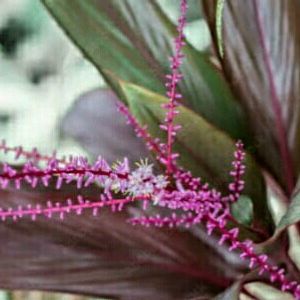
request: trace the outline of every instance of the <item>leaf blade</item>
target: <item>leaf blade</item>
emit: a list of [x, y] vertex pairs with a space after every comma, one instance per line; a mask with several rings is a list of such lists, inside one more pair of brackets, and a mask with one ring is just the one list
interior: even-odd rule
[[[299, 43], [300, 33], [298, 24], [299, 20], [297, 16], [300, 11], [300, 4], [296, 1], [281, 1], [274, 3], [270, 1], [259, 2], [255, 0], [244, 2], [236, 1], [225, 1], [223, 20], [223, 29], [224, 59], [220, 58], [225, 75], [242, 104], [250, 121], [250, 125], [257, 145], [257, 155], [285, 189], [287, 193], [291, 192], [295, 175], [299, 173], [299, 124], [300, 107], [296, 102], [300, 89], [298, 81], [300, 60], [300, 54]], [[216, 1], [203, 0], [207, 18], [216, 44], [217, 36], [215, 28], [215, 17]], [[291, 156], [293, 161], [293, 167], [291, 161]]]
[[296, 223], [300, 221], [300, 180], [298, 180], [298, 182], [291, 199], [291, 203], [290, 203], [286, 212], [282, 218], [281, 219], [277, 227], [277, 230], [280, 231], [287, 227]]
[[[20, 222], [12, 223], [0, 223], [0, 237], [5, 246], [0, 249], [1, 258], [0, 263], [0, 287], [7, 289], [29, 289], [66, 292], [120, 299], [158, 299], [167, 300], [190, 295], [191, 291], [200, 288], [212, 296], [225, 285], [240, 273], [211, 251], [189, 232], [159, 228], [135, 227], [125, 221], [134, 213], [143, 213], [138, 207], [128, 209], [114, 215], [109, 209], [103, 209], [98, 218], [93, 217], [91, 213], [85, 212], [80, 216], [69, 214], [62, 223], [55, 215], [52, 219], [42, 217], [37, 218], [35, 222], [24, 219]], [[37, 193], [20, 192], [19, 194], [1, 191], [2, 207], [13, 207], [19, 205], [27, 205], [46, 204], [48, 196], [55, 201], [61, 201], [62, 196], [74, 195], [77, 189], [68, 187], [64, 192], [57, 195], [48, 191]], [[208, 270], [219, 270], [217, 275]], [[95, 189], [89, 193], [96, 195], [97, 190]]]
[[[169, 72], [168, 59], [172, 52], [173, 38], [176, 34], [175, 26], [166, 16], [154, 0], [139, 2], [132, 0], [118, 1], [90, 0], [92, 1], [42, 0], [45, 5], [71, 38], [97, 68], [109, 83], [107, 72], [116, 74], [120, 78], [164, 95], [164, 75]], [[183, 66], [184, 79], [180, 87], [184, 96], [185, 103], [216, 125], [226, 130], [235, 138], [241, 138], [247, 143], [251, 141], [243, 113], [224, 79], [217, 69], [212, 65], [207, 54], [198, 51], [188, 44], [185, 49], [186, 61]], [[78, 23], [85, 24], [85, 26], [78, 26]]]

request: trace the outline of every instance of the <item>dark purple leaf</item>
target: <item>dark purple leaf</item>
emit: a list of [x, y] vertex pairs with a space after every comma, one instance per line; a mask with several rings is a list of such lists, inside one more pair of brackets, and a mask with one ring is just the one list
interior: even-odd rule
[[118, 100], [112, 91], [105, 89], [97, 89], [80, 96], [71, 109], [65, 117], [62, 123], [62, 131], [65, 135], [70, 136], [77, 140], [87, 151], [95, 156], [102, 155], [108, 162], [113, 162], [125, 156], [132, 161], [136, 161], [142, 158], [149, 156], [149, 154], [141, 140], [137, 138], [132, 128], [126, 124], [126, 119], [117, 109], [116, 104]]
[[[287, 0], [277, 1], [267, 0], [263, 1], [253, 0], [246, 1], [238, 0], [225, 1], [222, 22], [224, 55], [221, 60], [225, 74], [233, 89], [244, 107], [255, 138], [258, 156], [272, 172], [284, 187], [289, 195], [294, 185], [295, 174], [300, 170], [299, 158], [300, 144], [299, 134], [300, 106], [297, 100], [300, 90], [299, 79], [300, 73], [300, 29], [299, 22], [300, 2]], [[217, 1], [203, 0], [209, 24], [216, 42], [215, 10]]]
[[[6, 221], [0, 223], [0, 238], [3, 246], [0, 250], [0, 287], [7, 289], [30, 289], [69, 292], [124, 299], [181, 299], [198, 294], [213, 295], [230, 284], [241, 272], [235, 270], [207, 245], [201, 242], [190, 233], [174, 229], [162, 229], [135, 227], [125, 222], [129, 216], [128, 212], [114, 213], [108, 210], [102, 210], [98, 217], [93, 217], [90, 212], [84, 212], [80, 217], [75, 215], [67, 215], [64, 221], [60, 221], [56, 216], [51, 219], [39, 216], [35, 222], [24, 219], [20, 222]], [[15, 207], [19, 205], [45, 203], [49, 198], [60, 203], [67, 194], [77, 193], [72, 187], [64, 191], [33, 194], [22, 192], [15, 193], [1, 191], [1, 205], [5, 207]]]

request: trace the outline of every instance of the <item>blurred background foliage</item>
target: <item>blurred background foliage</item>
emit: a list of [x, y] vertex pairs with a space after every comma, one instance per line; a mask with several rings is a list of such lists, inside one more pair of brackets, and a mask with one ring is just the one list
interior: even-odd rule
[[[9, 145], [22, 145], [27, 148], [37, 147], [41, 152], [49, 153], [56, 149], [61, 154], [73, 153], [89, 155], [72, 136], [65, 131], [63, 127], [64, 119], [72, 117], [72, 110], [76, 101], [88, 92], [100, 87], [104, 87], [105, 83], [96, 70], [81, 54], [47, 13], [39, 0], [0, 0], [0, 131], [0, 138], [6, 140]], [[188, 17], [189, 21], [186, 32], [188, 40], [198, 49], [205, 50], [210, 46], [210, 37], [206, 22], [199, 18], [199, 9], [191, 9]], [[1, 291], [0, 300], [19, 300], [23, 299], [42, 300], [75, 300], [92, 299], [87, 297], [52, 293], [13, 291]], [[178, 16], [177, 8], [177, 2], [172, 0], [160, 0], [160, 5], [175, 23]], [[198, 34], [193, 34], [196, 29]]]
[[[1, 138], [5, 139], [10, 145], [22, 145], [26, 147], [36, 146], [42, 152], [48, 152], [56, 149], [61, 153], [82, 153], [83, 149], [75, 141], [70, 139], [61, 131], [60, 125], [67, 112], [71, 111], [73, 104], [79, 96], [91, 90], [105, 86], [103, 81], [94, 67], [86, 60], [82, 56], [75, 46], [71, 43], [47, 12], [39, 0], [0, 0], [0, 91], [0, 126]], [[187, 28], [187, 34], [196, 48], [201, 49], [207, 48], [210, 43], [209, 33], [205, 21], [192, 14], [197, 10], [191, 10], [189, 17], [190, 22]], [[178, 14], [176, 4], [170, 0], [163, 0], [159, 2], [175, 23]], [[198, 34], [193, 36], [193, 31], [200, 29], [204, 32], [200, 39]]]
[[59, 123], [80, 94], [93, 88], [104, 85], [97, 72], [88, 62], [84, 60], [79, 52], [68, 40], [47, 13], [38, 0], [0, 0], [0, 65], [1, 69], [0, 78], [0, 124], [1, 138], [6, 139], [9, 144], [31, 147], [34, 145], [43, 151], [50, 151], [56, 148], [61, 152], [65, 151], [70, 152], [76, 151], [76, 145], [60, 135]]

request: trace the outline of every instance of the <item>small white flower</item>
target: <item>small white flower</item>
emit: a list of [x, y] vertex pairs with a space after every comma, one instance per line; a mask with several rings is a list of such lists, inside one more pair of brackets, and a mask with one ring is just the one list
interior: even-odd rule
[[164, 189], [168, 184], [168, 182], [166, 176], [162, 175], [159, 175], [154, 177], [153, 182], [154, 183], [156, 188], [159, 189]]
[[129, 175], [128, 180], [128, 184], [127, 191], [134, 196], [145, 195], [149, 195], [154, 193], [158, 189], [163, 189], [168, 183], [165, 176], [161, 175], [155, 176], [153, 173], [153, 165], [148, 163], [147, 161], [142, 161], [138, 166], [138, 168]]

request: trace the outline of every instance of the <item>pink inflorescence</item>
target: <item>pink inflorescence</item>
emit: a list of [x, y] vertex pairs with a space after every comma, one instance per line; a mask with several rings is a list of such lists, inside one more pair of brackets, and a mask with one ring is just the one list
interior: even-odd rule
[[[133, 127], [135, 131], [136, 135], [144, 141], [147, 148], [155, 154], [157, 161], [163, 164], [167, 161], [167, 156], [165, 144], [161, 142], [159, 138], [153, 138], [148, 131], [146, 125], [141, 126], [134, 116], [130, 113], [129, 109], [122, 103], [117, 103], [118, 110], [127, 118], [127, 123]], [[200, 178], [193, 177], [190, 171], [186, 171], [181, 167], [179, 167], [174, 161], [173, 166], [173, 176], [176, 180], [177, 184], [179, 184], [184, 187], [195, 190], [202, 188], [201, 182]], [[203, 186], [205, 189], [207, 185]]]
[[84, 210], [91, 210], [93, 216], [97, 216], [100, 209], [106, 206], [109, 206], [113, 212], [122, 210], [124, 205], [131, 202], [138, 200], [148, 201], [148, 197], [142, 196], [136, 198], [128, 196], [128, 197], [120, 199], [109, 199], [102, 194], [98, 201], [92, 201], [80, 195], [78, 195], [75, 201], [70, 198], [67, 199], [65, 203], [56, 202], [54, 203], [50, 200], [47, 201], [46, 205], [43, 206], [39, 204], [33, 206], [29, 204], [25, 207], [19, 206], [16, 211], [11, 208], [5, 209], [7, 210], [0, 209], [0, 216], [2, 221], [6, 221], [7, 219], [11, 218], [15, 221], [26, 216], [30, 217], [32, 221], [36, 220], [37, 216], [44, 216], [51, 219], [53, 215], [58, 215], [61, 220], [63, 220], [66, 214], [74, 213], [80, 216]]
[[78, 156], [80, 157], [72, 157], [70, 160], [63, 163], [56, 159], [52, 159], [48, 161], [45, 167], [41, 167], [31, 161], [26, 162], [20, 170], [4, 163], [2, 167], [2, 171], [0, 174], [0, 185], [2, 189], [7, 188], [10, 183], [14, 183], [16, 188], [20, 190], [22, 182], [30, 185], [34, 189], [40, 181], [46, 188], [49, 184], [49, 181], [55, 179], [56, 181], [56, 188], [59, 190], [64, 182], [68, 184], [74, 181], [77, 183], [77, 188], [86, 187], [93, 183], [98, 182], [106, 187], [108, 182], [111, 182], [118, 177], [120, 184], [125, 181], [128, 175], [128, 163], [126, 159], [115, 168], [111, 168], [105, 160], [101, 157], [92, 165], [89, 164], [86, 158]]
[[182, 49], [185, 44], [184, 38], [185, 38], [183, 31], [186, 23], [187, 0], [182, 0], [180, 8], [181, 12], [178, 22], [177, 30], [178, 34], [175, 40], [175, 54], [170, 58], [171, 64], [171, 74], [166, 75], [167, 83], [166, 81], [167, 92], [167, 96], [169, 100], [168, 104], [163, 104], [163, 108], [167, 110], [164, 123], [159, 127], [167, 132], [167, 142], [166, 147], [167, 157], [165, 161], [161, 161], [166, 165], [168, 174], [173, 173], [173, 166], [175, 161], [178, 156], [178, 153], [172, 153], [172, 145], [177, 132], [182, 126], [174, 124], [174, 118], [180, 112], [176, 109], [179, 104], [178, 100], [182, 98], [182, 94], [177, 90], [178, 84], [183, 77], [179, 70], [182, 64], [184, 55], [183, 54]]
[[52, 202], [50, 198], [44, 205], [39, 204], [13, 208], [0, 208], [0, 220], [5, 221], [11, 220], [16, 221], [24, 217], [28, 217], [35, 221], [38, 216], [49, 218], [57, 215], [61, 220], [68, 214], [80, 215], [85, 211], [91, 211], [93, 216], [97, 216], [99, 211], [104, 207], [110, 207], [114, 213], [123, 210], [126, 206], [136, 202], [142, 202], [142, 206], [145, 211], [149, 205], [160, 207], [165, 214], [152, 216], [146, 215], [131, 217], [128, 222], [134, 225], [165, 227], [183, 227], [188, 228], [200, 223], [205, 225], [209, 236], [215, 232], [219, 237], [219, 245], [226, 244], [230, 251], [239, 251], [241, 259], [248, 260], [250, 269], [258, 268], [259, 274], [268, 273], [272, 282], [277, 282], [283, 291], [292, 292], [296, 299], [300, 299], [300, 286], [297, 282], [288, 280], [284, 270], [270, 263], [268, 257], [264, 254], [256, 254], [253, 243], [249, 240], [240, 241], [238, 228], [228, 228], [228, 222], [234, 220], [230, 212], [231, 203], [237, 201], [244, 189], [245, 155], [243, 143], [238, 140], [232, 164], [233, 168], [230, 174], [234, 179], [228, 186], [229, 194], [224, 196], [218, 191], [201, 182], [201, 180], [179, 166], [176, 160], [178, 154], [172, 152], [172, 146], [180, 126], [174, 124], [175, 117], [178, 113], [179, 100], [182, 96], [177, 90], [182, 75], [179, 71], [183, 58], [184, 36], [183, 32], [186, 21], [187, 0], [181, 0], [181, 11], [177, 29], [178, 35], [175, 40], [175, 52], [171, 60], [171, 74], [167, 75], [167, 94], [169, 101], [163, 108], [167, 110], [164, 122], [160, 127], [167, 132], [167, 139], [165, 143], [149, 134], [146, 126], [140, 125], [124, 104], [118, 104], [119, 111], [125, 115], [129, 124], [133, 126], [136, 135], [144, 140], [148, 149], [156, 154], [156, 159], [166, 168], [165, 173], [160, 175], [154, 174], [153, 165], [143, 160], [132, 170], [127, 159], [110, 166], [104, 158], [100, 157], [92, 164], [83, 156], [58, 159], [55, 154], [47, 156], [40, 153], [35, 149], [26, 152], [22, 147], [9, 147], [3, 141], [0, 145], [0, 150], [6, 153], [14, 153], [16, 159], [22, 157], [27, 161], [20, 169], [4, 163], [0, 175], [0, 188], [4, 189], [13, 186], [19, 190], [23, 184], [33, 188], [42, 185], [46, 187], [54, 184], [58, 190], [65, 184], [75, 183], [77, 188], [82, 191], [92, 185], [99, 187], [99, 196], [95, 199], [88, 198], [79, 193], [73, 200], [71, 196], [62, 202]]
[[[56, 151], [54, 151], [52, 155], [44, 155], [40, 153], [37, 149], [38, 148], [34, 148], [30, 151], [28, 151], [24, 150], [22, 146], [11, 147], [6, 145], [6, 141], [2, 140], [0, 144], [0, 151], [4, 151], [2, 152], [6, 154], [9, 153], [13, 153], [14, 155], [14, 159], [17, 160], [21, 158], [32, 161], [37, 162], [42, 161], [47, 162], [51, 160], [56, 159]], [[62, 163], [66, 160], [63, 158], [59, 160]]]
[[52, 159], [48, 161], [45, 167], [41, 167], [30, 161], [24, 164], [21, 170], [19, 170], [5, 163], [4, 162], [0, 176], [0, 186], [3, 190], [8, 187], [10, 183], [13, 183], [16, 189], [21, 189], [21, 182], [29, 184], [32, 188], [36, 188], [39, 183], [48, 188], [50, 180], [55, 180], [56, 189], [60, 189], [63, 184], [68, 184], [75, 182], [78, 189], [89, 187], [92, 184], [97, 184], [103, 189], [103, 193], [109, 196], [113, 192], [119, 192], [132, 195], [154, 194], [167, 186], [168, 182], [165, 175], [153, 175], [153, 166], [142, 161], [135, 170], [130, 170], [128, 161], [126, 158], [121, 162], [116, 163], [111, 167], [103, 158], [99, 157], [93, 164], [89, 164], [86, 158], [80, 156], [78, 157], [73, 157], [68, 161], [61, 163], [60, 160]]
[[121, 102], [117, 104], [117, 106], [118, 110], [125, 116], [127, 120], [127, 124], [132, 126], [134, 129], [136, 136], [143, 139], [148, 150], [153, 151], [156, 155], [156, 159], [161, 162], [162, 161], [166, 159], [166, 154], [164, 150], [163, 144], [161, 142], [159, 138], [153, 138], [148, 131], [146, 125], [142, 126], [139, 123], [136, 119], [130, 112], [128, 108], [122, 103]]
[[237, 201], [239, 199], [240, 195], [244, 188], [244, 180], [242, 180], [242, 176], [244, 175], [245, 171], [245, 166], [243, 162], [245, 158], [245, 154], [243, 150], [243, 145], [241, 141], [238, 141], [236, 144], [237, 149], [234, 154], [235, 159], [232, 163], [233, 167], [233, 169], [230, 173], [230, 175], [234, 178], [234, 182], [230, 183], [229, 185], [229, 189], [231, 193], [229, 197], [229, 200], [233, 202]]
[[[154, 226], [159, 227], [168, 226], [169, 228], [178, 227], [183, 227], [188, 228], [200, 223], [205, 223], [208, 235], [211, 235], [215, 230], [220, 234], [219, 243], [220, 245], [227, 243], [230, 251], [236, 250], [240, 252], [240, 258], [243, 260], [249, 260], [249, 269], [258, 269], [259, 274], [269, 273], [271, 283], [277, 282], [280, 286], [282, 291], [288, 291], [293, 293], [296, 299], [300, 299], [300, 286], [296, 281], [292, 281], [287, 278], [285, 270], [274, 265], [268, 261], [268, 256], [264, 254], [257, 254], [254, 249], [253, 242], [249, 240], [240, 241], [238, 237], [239, 233], [239, 228], [226, 229], [226, 225], [231, 217], [229, 207], [218, 192], [211, 190], [206, 193], [202, 192], [188, 191], [182, 192], [174, 191], [170, 193], [163, 192], [159, 196], [160, 198], [156, 205], [177, 211], [163, 217], [162, 215], [135, 217], [130, 219], [129, 222], [134, 225], [142, 225], [147, 227]], [[239, 151], [241, 151], [241, 143], [238, 143]]]
[[[248, 259], [250, 269], [258, 268], [260, 274], [266, 272], [270, 273], [270, 281], [279, 283], [283, 291], [292, 291], [296, 298], [300, 300], [300, 287], [297, 282], [288, 280], [283, 269], [277, 267], [268, 262], [268, 257], [263, 254], [256, 254], [251, 241], [239, 241], [238, 236], [239, 232], [238, 228], [227, 229], [226, 226], [231, 217], [229, 206], [231, 201], [223, 201], [229, 197], [223, 197], [221, 193], [204, 185], [199, 190], [183, 188], [179, 179], [174, 178], [174, 184], [171, 186], [166, 175], [154, 175], [152, 165], [145, 162], [140, 163], [135, 169], [131, 170], [127, 158], [111, 167], [103, 158], [98, 158], [94, 164], [89, 164], [84, 157], [73, 157], [62, 162], [53, 158], [48, 161], [45, 167], [41, 167], [30, 161], [19, 170], [4, 163], [0, 177], [1, 188], [6, 188], [10, 182], [14, 182], [15, 187], [19, 189], [22, 180], [34, 188], [40, 183], [47, 186], [50, 180], [56, 179], [56, 188], [61, 188], [62, 184], [68, 184], [74, 181], [79, 189], [87, 187], [92, 184], [97, 183], [102, 192], [98, 199], [89, 200], [78, 194], [75, 201], [69, 198], [63, 203], [59, 202], [53, 203], [49, 200], [44, 206], [39, 204], [16, 208], [0, 209], [0, 219], [4, 221], [10, 218], [16, 221], [26, 216], [34, 220], [39, 216], [50, 218], [54, 215], [58, 215], [60, 219], [64, 219], [65, 215], [72, 213], [80, 216], [84, 210], [90, 210], [95, 217], [101, 208], [109, 206], [115, 212], [122, 210], [127, 205], [137, 201], [142, 201], [144, 209], [150, 204], [165, 208], [171, 211], [171, 215], [140, 216], [127, 220], [134, 225], [153, 226], [161, 227], [166, 226], [171, 228], [181, 226], [188, 228], [200, 223], [205, 223], [209, 236], [215, 231], [220, 233], [219, 244], [227, 243], [230, 251], [235, 250], [240, 251], [240, 259]], [[244, 154], [242, 142], [238, 142], [233, 164], [235, 172], [230, 172], [238, 188], [230, 188], [230, 199], [241, 193], [243, 185], [241, 177], [244, 170], [243, 160]], [[120, 193], [127, 196], [119, 199], [113, 197], [113, 193]]]

